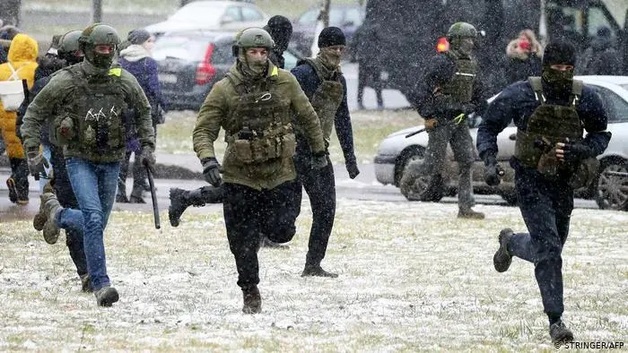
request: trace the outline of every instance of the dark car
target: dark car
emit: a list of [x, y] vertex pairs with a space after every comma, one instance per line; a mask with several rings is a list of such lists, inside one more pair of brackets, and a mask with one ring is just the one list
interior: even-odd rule
[[[223, 78], [235, 61], [232, 51], [232, 45], [234, 44], [236, 32], [222, 32], [202, 30], [165, 33], [157, 39], [153, 51], [153, 58], [158, 62], [158, 74], [163, 96], [169, 108], [175, 110], [198, 110], [214, 84]], [[298, 57], [287, 50], [284, 54], [286, 70], [290, 70], [296, 65]]]
[[[293, 29], [292, 44], [296, 50], [306, 56], [311, 56], [311, 47], [314, 42], [314, 39], [318, 18], [320, 11], [320, 7], [316, 7], [308, 10], [301, 14], [293, 23]], [[365, 16], [365, 12], [364, 8], [358, 5], [336, 5], [332, 4], [330, 8], [329, 25], [338, 27], [342, 29], [346, 37], [348, 47], [356, 30], [362, 23]]]

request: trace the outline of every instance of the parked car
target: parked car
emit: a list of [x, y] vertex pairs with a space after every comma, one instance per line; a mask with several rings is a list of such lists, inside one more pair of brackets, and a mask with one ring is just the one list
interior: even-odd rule
[[171, 16], [166, 21], [146, 26], [145, 29], [157, 36], [159, 36], [167, 32], [201, 29], [222, 30], [232, 30], [236, 31], [249, 27], [263, 27], [267, 23], [269, 16], [263, 12], [260, 8], [253, 4], [245, 2], [225, 1], [194, 1], [180, 8]]
[[[181, 110], [189, 109], [198, 110], [215, 82], [223, 78], [235, 61], [232, 51], [232, 46], [235, 41], [236, 32], [196, 30], [182, 32], [166, 33], [158, 38], [153, 49], [153, 57], [158, 63], [158, 76], [164, 98], [170, 109]], [[284, 52], [285, 66], [288, 71], [295, 66], [300, 57], [290, 51]]]
[[[576, 78], [582, 80], [596, 89], [603, 101], [609, 119], [608, 130], [613, 134], [607, 150], [598, 157], [601, 163], [598, 178], [591, 188], [576, 190], [576, 196], [586, 198], [594, 198], [600, 208], [619, 209], [628, 210], [628, 142], [628, 81], [628, 76], [581, 76]], [[398, 185], [410, 161], [422, 160], [427, 146], [428, 136], [425, 132], [407, 138], [405, 136], [424, 127], [417, 126], [392, 133], [381, 142], [374, 162], [376, 178], [380, 183]], [[496, 137], [499, 148], [497, 159], [506, 172], [499, 187], [491, 187], [485, 184], [483, 177], [484, 173], [484, 165], [477, 155], [472, 171], [474, 192], [478, 194], [499, 194], [510, 204], [516, 204], [517, 200], [514, 188], [514, 172], [508, 162], [514, 153], [516, 134], [516, 127], [512, 124]], [[445, 194], [453, 195], [457, 186], [457, 166], [453, 159], [453, 153], [449, 147], [448, 152], [450, 163], [447, 163], [444, 177], [446, 187]], [[475, 146], [477, 130], [482, 117], [473, 116], [466, 120], [471, 127], [470, 131]]]
[[[306, 56], [311, 56], [311, 47], [314, 42], [314, 39], [318, 18], [320, 11], [320, 7], [315, 7], [308, 10], [301, 14], [298, 18], [293, 21], [293, 33], [291, 41], [297, 51]], [[334, 4], [330, 5], [329, 25], [338, 27], [342, 29], [346, 37], [348, 48], [351, 41], [356, 30], [362, 23], [365, 17], [365, 12], [364, 8], [358, 5], [339, 5]]]

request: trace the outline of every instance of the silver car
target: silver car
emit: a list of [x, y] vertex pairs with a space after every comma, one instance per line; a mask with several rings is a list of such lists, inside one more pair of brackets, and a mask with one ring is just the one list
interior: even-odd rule
[[[612, 132], [612, 138], [606, 151], [598, 157], [601, 163], [597, 181], [588, 189], [580, 189], [576, 191], [576, 196], [584, 198], [594, 198], [600, 208], [628, 210], [628, 76], [578, 76], [576, 78], [595, 88], [602, 99], [609, 118], [608, 130]], [[380, 143], [374, 163], [376, 177], [379, 182], [399, 186], [399, 182], [409, 163], [414, 160], [422, 160], [427, 147], [428, 137], [427, 133], [420, 133], [408, 138], [405, 136], [424, 127], [414, 126], [391, 134]], [[484, 165], [477, 155], [472, 171], [474, 192], [478, 194], [499, 194], [510, 204], [516, 204], [517, 200], [514, 188], [514, 173], [508, 162], [514, 153], [516, 127], [512, 124], [499, 134], [497, 140], [499, 151], [497, 158], [506, 173], [498, 187], [491, 187], [485, 184], [483, 177], [484, 173]], [[449, 161], [444, 176], [446, 189], [444, 194], [455, 195], [457, 184], [457, 166], [453, 159], [453, 152], [448, 148]], [[482, 117], [473, 116], [467, 119], [475, 146], [477, 130]]]

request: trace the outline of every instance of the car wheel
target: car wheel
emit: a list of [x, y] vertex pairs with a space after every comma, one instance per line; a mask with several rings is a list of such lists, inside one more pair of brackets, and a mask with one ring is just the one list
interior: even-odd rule
[[595, 200], [598, 206], [603, 209], [625, 210], [628, 205], [628, 161], [621, 159], [612, 159], [602, 162], [601, 171], [596, 184]]
[[444, 190], [442, 178], [434, 179], [430, 176], [408, 176], [411, 172], [409, 168], [412, 163], [422, 162], [425, 153], [425, 149], [421, 147], [413, 147], [415, 148], [405, 151], [402, 154], [397, 165], [399, 172], [395, 174], [398, 178], [398, 185], [403, 195], [410, 201], [415, 201], [438, 202], [443, 196]]
[[507, 203], [508, 205], [512, 206], [516, 206], [518, 203], [517, 194], [514, 192], [505, 192], [500, 195]]
[[394, 186], [400, 186], [400, 182], [405, 172], [407, 172], [407, 168], [409, 164], [415, 161], [422, 161], [424, 157], [425, 151], [424, 147], [414, 146], [403, 151], [399, 156], [396, 163], [395, 167]]

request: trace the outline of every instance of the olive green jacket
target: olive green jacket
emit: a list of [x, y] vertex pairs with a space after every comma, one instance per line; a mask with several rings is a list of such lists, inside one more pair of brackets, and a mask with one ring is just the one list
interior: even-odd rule
[[[233, 116], [240, 96], [234, 86], [244, 81], [242, 74], [237, 70], [237, 63], [230, 68], [230, 74], [234, 84], [226, 77], [214, 85], [200, 109], [193, 135], [193, 145], [199, 159], [215, 158], [214, 143], [218, 137], [221, 126], [226, 132], [226, 137], [238, 133], [237, 119]], [[273, 80], [281, 99], [289, 101], [289, 108], [306, 136], [313, 153], [325, 151], [323, 136], [318, 117], [294, 76], [290, 72], [276, 67], [269, 60], [269, 66], [267, 78]], [[241, 165], [233, 162], [233, 158], [230, 154], [232, 150], [228, 146], [223, 162], [222, 170], [224, 182], [244, 185], [258, 190], [265, 189], [271, 189], [285, 182], [295, 179], [296, 173], [292, 158], [288, 157], [275, 160], [270, 160], [260, 164]], [[262, 80], [250, 84], [252, 93], [262, 90], [261, 84]]]
[[[40, 131], [46, 120], [52, 125], [55, 118], [63, 114], [64, 109], [80, 91], [71, 73], [65, 70], [60, 70], [53, 74], [51, 79], [35, 98], [26, 111], [21, 129], [24, 147], [27, 151], [39, 148], [40, 140]], [[141, 87], [134, 76], [124, 69], [118, 68], [111, 68], [107, 74], [120, 77], [117, 81], [120, 85], [128, 109], [134, 109], [136, 113], [129, 116], [133, 116], [142, 148], [148, 148], [154, 151], [155, 147], [155, 135], [150, 114], [150, 105]], [[120, 161], [125, 156], [126, 148], [124, 142], [121, 147], [104, 154], [88, 149], [76, 142], [72, 142], [64, 146], [64, 157], [77, 157], [100, 163], [107, 163]], [[99, 70], [86, 61], [79, 63], [82, 73], [86, 76]]]

